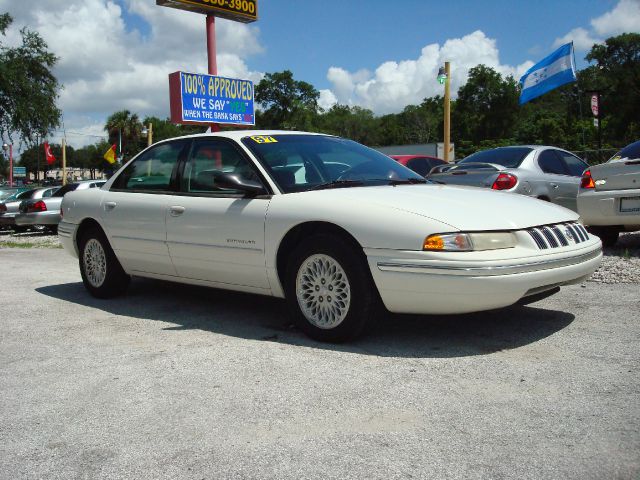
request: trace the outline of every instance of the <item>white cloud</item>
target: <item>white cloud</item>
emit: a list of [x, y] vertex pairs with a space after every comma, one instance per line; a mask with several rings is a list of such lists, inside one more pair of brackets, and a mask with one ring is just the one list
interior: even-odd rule
[[579, 51], [587, 51], [591, 49], [594, 44], [603, 43], [606, 38], [624, 33], [635, 33], [640, 32], [640, 0], [620, 0], [612, 10], [598, 17], [591, 19], [589, 29], [579, 27], [574, 29], [565, 35], [556, 39], [553, 45], [555, 47], [573, 41], [575, 49]]
[[640, 0], [621, 0], [612, 11], [606, 13], [599, 17], [592, 20], [591, 24], [595, 32], [600, 36], [607, 37], [624, 33], [640, 32]]
[[[53, 72], [63, 86], [58, 104], [63, 111], [67, 130], [96, 135], [96, 125], [104, 125], [107, 116], [118, 110], [128, 109], [142, 116], [153, 115], [163, 118], [169, 116], [168, 85], [168, 74], [177, 70], [200, 72], [207, 72], [205, 16], [157, 6], [152, 1], [126, 0], [121, 5], [112, 0], [39, 0], [35, 6], [32, 2], [0, 0], [0, 11], [9, 11], [15, 20], [7, 36], [6, 44], [16, 44], [19, 38], [19, 30], [23, 25], [41, 34], [51, 51], [60, 58]], [[264, 51], [259, 39], [260, 30], [256, 27], [217, 18], [216, 23], [217, 64], [219, 75], [260, 80], [262, 73], [253, 71], [247, 65], [246, 58]], [[149, 30], [142, 33], [125, 23], [126, 13], [148, 22]], [[74, 146], [92, 143], [99, 138], [77, 136], [68, 138]]]
[[[443, 94], [443, 87], [437, 83], [436, 78], [439, 68], [446, 61], [451, 61], [451, 87], [453, 95], [466, 81], [469, 69], [479, 64], [483, 64], [493, 68], [505, 75], [513, 75], [517, 80], [533, 63], [528, 61], [517, 67], [500, 64], [496, 41], [487, 37], [482, 31], [478, 30], [461, 38], [447, 40], [444, 45], [432, 44], [425, 46], [417, 59], [409, 59], [398, 62], [390, 61], [381, 64], [372, 75], [367, 69], [352, 73], [338, 67], [330, 67], [326, 76], [332, 85], [331, 93], [336, 100], [343, 104], [364, 106], [379, 114], [397, 112], [409, 104], [418, 104], [426, 97]], [[328, 92], [324, 98], [329, 98]]]

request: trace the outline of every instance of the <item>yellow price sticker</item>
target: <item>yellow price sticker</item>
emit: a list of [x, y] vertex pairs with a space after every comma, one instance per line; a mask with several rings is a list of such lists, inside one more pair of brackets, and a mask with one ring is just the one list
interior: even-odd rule
[[277, 143], [278, 141], [274, 138], [270, 136], [251, 136], [250, 138], [255, 142], [259, 144], [272, 143]]

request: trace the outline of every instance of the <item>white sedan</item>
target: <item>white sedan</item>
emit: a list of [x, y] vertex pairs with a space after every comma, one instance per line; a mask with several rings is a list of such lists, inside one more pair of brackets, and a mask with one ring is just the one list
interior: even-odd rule
[[91, 294], [104, 299], [124, 292], [132, 275], [286, 298], [296, 324], [311, 337], [325, 341], [344, 341], [357, 337], [380, 311], [423, 314], [453, 314], [500, 308], [519, 302], [527, 303], [556, 292], [559, 286], [584, 281], [602, 261], [601, 240], [588, 234], [573, 211], [540, 200], [475, 188], [429, 184], [420, 176], [381, 153], [340, 137], [297, 132], [269, 131], [235, 131], [175, 138], [152, 145], [121, 168], [101, 189], [71, 192], [64, 197], [59, 235], [65, 249], [78, 258], [84, 285]]

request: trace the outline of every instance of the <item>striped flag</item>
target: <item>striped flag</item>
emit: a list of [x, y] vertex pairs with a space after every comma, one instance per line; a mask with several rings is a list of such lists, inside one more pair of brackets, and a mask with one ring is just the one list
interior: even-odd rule
[[519, 102], [521, 105], [533, 99], [565, 84], [576, 81], [576, 72], [573, 54], [573, 43], [571, 42], [562, 46], [545, 58], [533, 66], [520, 78], [520, 82], [522, 89]]

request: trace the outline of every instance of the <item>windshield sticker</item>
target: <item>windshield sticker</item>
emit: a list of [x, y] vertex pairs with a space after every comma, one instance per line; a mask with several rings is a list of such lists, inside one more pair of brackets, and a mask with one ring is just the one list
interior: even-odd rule
[[278, 143], [278, 141], [274, 138], [270, 136], [264, 136], [260, 135], [262, 136], [251, 136], [250, 138], [255, 142], [259, 144], [272, 143]]

